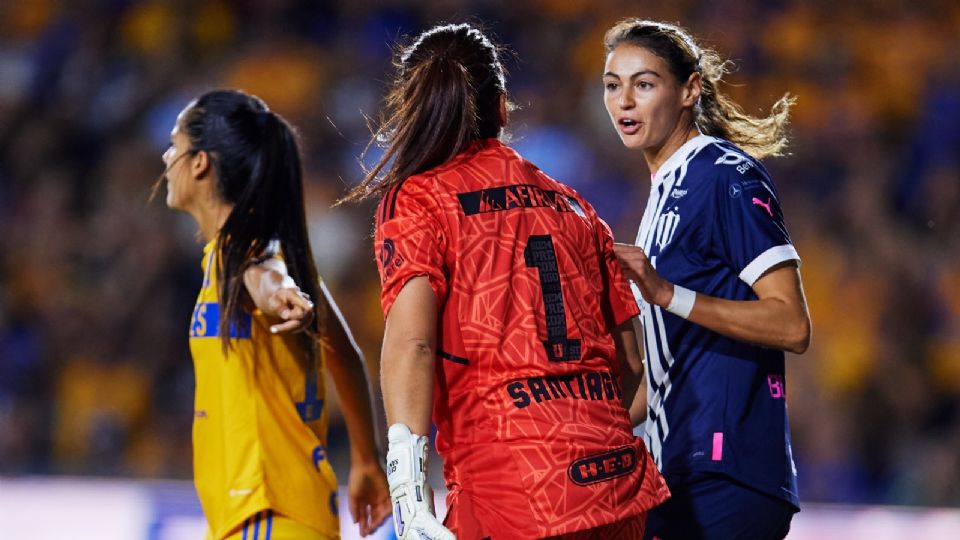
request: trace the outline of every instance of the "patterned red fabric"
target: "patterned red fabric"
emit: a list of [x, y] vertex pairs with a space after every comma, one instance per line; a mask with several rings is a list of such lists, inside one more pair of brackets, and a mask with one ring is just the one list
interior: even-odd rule
[[642, 513], [616, 522], [592, 529], [551, 537], [547, 540], [643, 540], [646, 528], [646, 513]]
[[622, 407], [619, 372], [611, 330], [639, 312], [612, 250], [612, 233], [592, 207], [573, 190], [553, 180], [497, 140], [479, 141], [445, 165], [402, 182], [386, 193], [378, 207], [375, 246], [382, 283], [381, 303], [385, 316], [405, 283], [415, 276], [427, 276], [438, 300], [439, 320], [433, 413], [449, 496], [447, 521], [458, 536], [462, 524], [476, 519], [493, 538], [531, 538], [563, 534], [611, 523], [643, 512], [669, 495], [641, 440], [633, 437], [627, 411]]

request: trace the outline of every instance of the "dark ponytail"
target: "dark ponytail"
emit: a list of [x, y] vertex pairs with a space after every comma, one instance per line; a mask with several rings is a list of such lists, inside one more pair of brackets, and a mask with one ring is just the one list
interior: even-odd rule
[[468, 147], [476, 139], [496, 137], [502, 127], [499, 114], [500, 96], [505, 94], [504, 72], [499, 60], [497, 47], [479, 30], [467, 24], [437, 26], [419, 36], [413, 45], [403, 50], [395, 64], [397, 76], [386, 98], [385, 108], [371, 145], [379, 141], [387, 146], [383, 156], [365, 175], [362, 181], [337, 203], [354, 202], [382, 193], [400, 181], [443, 164]]
[[277, 240], [290, 276], [315, 303], [317, 312], [302, 337], [304, 348], [311, 363], [316, 359], [318, 338], [326, 318], [325, 300], [319, 290], [319, 279], [307, 232], [303, 188], [303, 177], [298, 140], [292, 127], [257, 98], [238, 91], [215, 91], [203, 95], [188, 110], [182, 124], [194, 151], [207, 151], [215, 171], [219, 194], [234, 207], [217, 235], [216, 250], [221, 313], [219, 332], [225, 350], [230, 346], [230, 327], [240, 328], [245, 314], [243, 273], [251, 266], [273, 255], [271, 242]]

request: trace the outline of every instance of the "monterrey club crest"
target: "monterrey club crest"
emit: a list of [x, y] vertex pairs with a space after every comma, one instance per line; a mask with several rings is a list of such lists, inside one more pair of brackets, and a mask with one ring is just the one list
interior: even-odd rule
[[680, 221], [680, 217], [677, 206], [671, 210], [661, 215], [656, 226], [657, 227], [656, 236], [656, 241], [661, 251], [671, 241]]

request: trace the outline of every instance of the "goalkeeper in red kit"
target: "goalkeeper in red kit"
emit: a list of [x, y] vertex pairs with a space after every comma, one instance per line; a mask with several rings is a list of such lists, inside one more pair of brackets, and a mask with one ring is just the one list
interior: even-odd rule
[[[375, 249], [382, 282], [381, 301], [386, 320], [381, 360], [383, 394], [389, 426], [388, 477], [398, 538], [463, 539], [642, 539], [647, 511], [670, 496], [641, 439], [634, 437], [629, 409], [642, 379], [641, 360], [631, 320], [639, 311], [614, 255], [612, 234], [590, 205], [570, 188], [553, 180], [497, 139], [508, 117], [505, 84], [497, 49], [483, 33], [469, 25], [446, 25], [428, 30], [402, 51], [379, 137], [388, 143], [382, 159], [344, 200], [381, 196], [376, 216]], [[436, 447], [443, 459], [448, 511], [443, 525], [436, 519], [424, 469], [432, 414], [437, 430]]]

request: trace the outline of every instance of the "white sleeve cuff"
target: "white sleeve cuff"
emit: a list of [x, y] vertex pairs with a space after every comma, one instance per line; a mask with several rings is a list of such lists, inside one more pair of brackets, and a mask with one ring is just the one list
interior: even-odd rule
[[790, 244], [786, 244], [772, 247], [761, 254], [746, 266], [739, 274], [740, 279], [748, 285], [752, 287], [755, 282], [768, 270], [772, 267], [785, 261], [792, 260], [796, 260], [799, 266], [800, 258], [794, 246]]

